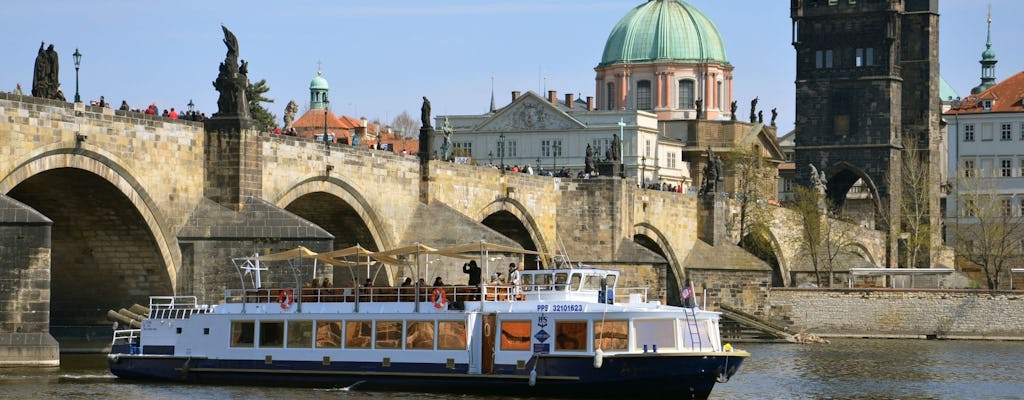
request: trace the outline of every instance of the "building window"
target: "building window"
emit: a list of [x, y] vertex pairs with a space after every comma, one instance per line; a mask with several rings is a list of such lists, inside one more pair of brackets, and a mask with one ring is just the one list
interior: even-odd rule
[[983, 111], [991, 111], [991, 109], [993, 105], [993, 101], [991, 100], [984, 100], [983, 99], [982, 104]]
[[606, 88], [606, 110], [614, 110], [615, 87], [614, 83], [607, 83]]
[[966, 124], [964, 127], [964, 141], [967, 142], [971, 142], [975, 141], [975, 128], [974, 124]]
[[824, 54], [822, 50], [819, 50], [815, 51], [815, 68], [819, 69], [823, 68], [824, 64]]
[[1012, 140], [1012, 125], [1009, 123], [1003, 123], [1001, 126], [1001, 140], [1004, 141], [1008, 141]]
[[549, 140], [542, 140], [541, 143], [541, 156], [544, 157], [550, 157], [551, 155], [551, 141]]
[[855, 49], [855, 65], [856, 67], [860, 67], [865, 66], [864, 53], [864, 49], [860, 48], [856, 48], [858, 49]]
[[976, 165], [974, 160], [964, 160], [963, 165], [963, 176], [966, 178], [970, 178], [975, 176], [975, 167]]
[[965, 217], [974, 217], [975, 215], [975, 210], [974, 201], [969, 199], [964, 201], [964, 205], [962, 215]]
[[833, 6], [838, 4], [838, 0], [828, 0], [828, 5]]
[[1008, 159], [1000, 160], [1000, 177], [1012, 177], [1012, 160]]
[[462, 151], [454, 152], [453, 150], [453, 155], [461, 156], [472, 157], [473, 154], [472, 149], [472, 142], [453, 142], [453, 149], [459, 149]]
[[1010, 198], [1004, 198], [1000, 200], [1001, 210], [1000, 208], [1001, 216], [1005, 217], [1012, 216], [1012, 202]]
[[591, 143], [595, 156], [595, 158], [600, 159], [603, 157], [607, 158], [606, 152], [610, 146], [610, 139], [593, 139]]
[[637, 98], [636, 103], [637, 109], [642, 110], [649, 110], [653, 109], [652, 105], [651, 82], [648, 80], [642, 80], [637, 83]]
[[825, 53], [824, 68], [832, 68], [833, 66], [833, 62], [834, 54], [833, 50], [829, 49], [830, 50], [825, 50]]
[[691, 80], [679, 80], [679, 109], [693, 109], [694, 105], [695, 81]]
[[1024, 141], [1024, 123], [1021, 123], [1020, 126], [1020, 140]]
[[645, 152], [644, 156], [646, 157], [650, 157], [651, 153], [651, 142], [650, 140], [646, 140], [645, 143]]

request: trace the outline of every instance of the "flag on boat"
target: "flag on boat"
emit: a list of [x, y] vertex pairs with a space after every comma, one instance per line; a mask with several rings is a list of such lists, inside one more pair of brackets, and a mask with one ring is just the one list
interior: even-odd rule
[[685, 301], [693, 297], [693, 290], [692, 288], [688, 283], [683, 289], [680, 296], [681, 300]]

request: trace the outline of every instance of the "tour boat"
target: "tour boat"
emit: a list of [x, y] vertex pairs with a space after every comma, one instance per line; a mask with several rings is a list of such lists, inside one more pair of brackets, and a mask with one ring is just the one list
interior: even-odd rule
[[[272, 288], [254, 287], [226, 290], [222, 304], [200, 305], [195, 296], [153, 296], [138, 329], [116, 329], [108, 361], [111, 372], [120, 378], [228, 384], [259, 384], [379, 390], [501, 394], [535, 396], [634, 397], [669, 394], [691, 398], [707, 398], [716, 382], [727, 382], [749, 354], [721, 342], [718, 313], [695, 307], [675, 307], [647, 300], [644, 291], [617, 287], [619, 272], [562, 263], [559, 269], [514, 270], [507, 284], [482, 284], [477, 286], [310, 288], [288, 287]], [[257, 266], [238, 269], [251, 280], [269, 268], [256, 257]]]

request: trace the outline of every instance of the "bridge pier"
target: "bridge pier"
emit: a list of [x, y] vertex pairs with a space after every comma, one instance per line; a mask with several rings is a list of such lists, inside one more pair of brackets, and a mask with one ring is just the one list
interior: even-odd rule
[[0, 194], [0, 350], [0, 367], [17, 366], [59, 366], [59, 344], [49, 333], [51, 229], [52, 221], [33, 209], [7, 196]]

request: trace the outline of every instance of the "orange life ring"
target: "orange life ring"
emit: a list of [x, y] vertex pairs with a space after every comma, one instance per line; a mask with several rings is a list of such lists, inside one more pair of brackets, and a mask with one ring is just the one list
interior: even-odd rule
[[287, 309], [293, 304], [294, 300], [293, 293], [291, 289], [284, 289], [280, 291], [278, 299], [281, 309]]
[[431, 296], [431, 301], [434, 305], [434, 307], [438, 309], [442, 309], [447, 304], [446, 291], [442, 288], [438, 287], [433, 289]]

